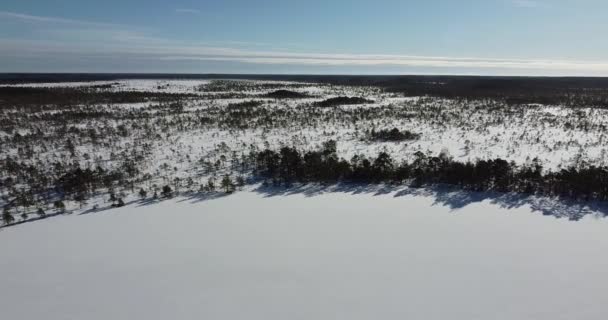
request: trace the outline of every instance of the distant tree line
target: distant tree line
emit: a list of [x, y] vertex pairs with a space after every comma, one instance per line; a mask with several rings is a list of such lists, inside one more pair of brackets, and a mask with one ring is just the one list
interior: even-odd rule
[[[194, 74], [190, 75], [160, 74], [0, 74], [0, 83], [11, 83], [53, 82], [134, 79], [173, 79], [178, 77], [185, 79], [236, 79], [285, 81], [353, 86], [375, 86], [390, 92], [396, 92], [411, 96], [431, 96], [458, 99], [495, 99], [504, 101], [510, 104], [527, 104], [531, 103], [560, 104], [575, 107], [587, 106], [608, 107], [608, 79], [600, 77], [557, 77], [553, 78], [543, 77], [491, 77], [469, 76], [386, 76], [342, 75], [248, 75]], [[227, 89], [236, 91], [249, 90], [252, 85], [244, 81], [213, 80], [207, 90], [223, 91]], [[286, 87], [282, 84], [264, 83], [266, 89]]]
[[55, 105], [65, 105], [101, 103], [134, 103], [150, 101], [159, 101], [174, 100], [182, 98], [192, 98], [198, 96], [193, 94], [174, 93], [133, 91], [111, 91], [109, 87], [94, 86], [89, 87], [68, 87], [50, 88], [38, 87], [34, 88], [26, 87], [0, 87], [0, 106], [30, 105], [41, 106], [54, 104]]
[[520, 166], [499, 158], [491, 160], [479, 160], [471, 162], [457, 162], [444, 153], [434, 156], [428, 156], [421, 152], [416, 153], [413, 161], [396, 163], [388, 153], [381, 152], [374, 159], [358, 155], [349, 160], [337, 157], [335, 141], [328, 141], [318, 150], [302, 152], [294, 148], [284, 147], [277, 151], [266, 149], [255, 154], [255, 166], [257, 174], [276, 183], [311, 182], [334, 183], [340, 181], [359, 183], [390, 183], [397, 184], [408, 183], [414, 187], [438, 184], [447, 184], [471, 191], [484, 191], [513, 192], [564, 197], [581, 200], [608, 200], [608, 168], [592, 166], [581, 168], [569, 168], [554, 172], [543, 172], [543, 167], [537, 160], [529, 164]]

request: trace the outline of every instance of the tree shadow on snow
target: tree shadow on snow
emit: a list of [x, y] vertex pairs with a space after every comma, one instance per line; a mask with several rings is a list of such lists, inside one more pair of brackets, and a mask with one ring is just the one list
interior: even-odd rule
[[185, 202], [193, 203], [192, 204], [210, 200], [219, 199], [230, 195], [232, 193], [228, 193], [216, 191], [217, 192], [206, 192], [202, 193], [198, 192], [194, 192], [185, 194], [181, 194], [177, 201], [178, 203]]
[[327, 184], [313, 184], [295, 184], [287, 186], [259, 185], [254, 191], [266, 197], [286, 196], [300, 194], [310, 197], [318, 196], [326, 193], [371, 194], [375, 196], [388, 195], [395, 197], [424, 197], [433, 199], [433, 205], [438, 205], [448, 207], [456, 213], [461, 209], [476, 203], [487, 202], [505, 209], [513, 209], [527, 206], [534, 212], [538, 212], [545, 216], [552, 216], [556, 218], [566, 218], [572, 221], [577, 221], [588, 215], [598, 218], [605, 218], [608, 214], [608, 202], [590, 201], [578, 201], [574, 200], [539, 196], [517, 193], [481, 192], [468, 191], [448, 186], [437, 186], [418, 188], [379, 184], [353, 184], [349, 183]]
[[[512, 209], [528, 206], [533, 212], [538, 212], [545, 216], [552, 216], [556, 218], [566, 218], [572, 221], [577, 221], [588, 215], [598, 218], [605, 218], [608, 214], [608, 202], [590, 201], [579, 201], [568, 199], [554, 198], [515, 193], [481, 192], [467, 191], [448, 186], [437, 186], [418, 188], [384, 184], [356, 184], [352, 183], [320, 184], [319, 183], [282, 185], [266, 185], [253, 181], [258, 186], [253, 188], [253, 191], [265, 197], [275, 197], [295, 195], [303, 195], [307, 197], [313, 197], [331, 193], [341, 193], [353, 195], [364, 194], [371, 194], [375, 196], [408, 197], [421, 197], [433, 199], [433, 205], [444, 206], [449, 208], [455, 213], [464, 208], [475, 203], [488, 202], [501, 208]], [[126, 202], [124, 208], [132, 206], [140, 207], [152, 205], [172, 199], [179, 203], [188, 202], [192, 204], [228, 197], [231, 193], [218, 192], [196, 192], [182, 193], [170, 198], [160, 198], [134, 199]], [[31, 218], [0, 226], [0, 230], [8, 227], [46, 219], [59, 215], [70, 214], [74, 211], [52, 213], [41, 217]], [[86, 215], [95, 213], [116, 212], [111, 209], [118, 208], [109, 204], [100, 207], [91, 207], [77, 214]]]

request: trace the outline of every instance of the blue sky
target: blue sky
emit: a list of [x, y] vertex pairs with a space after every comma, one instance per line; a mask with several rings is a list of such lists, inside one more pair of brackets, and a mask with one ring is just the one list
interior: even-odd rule
[[608, 76], [608, 42], [605, 37], [608, 33], [608, 0], [443, 0], [409, 1], [404, 0], [348, 1], [229, 0], [209, 1], [108, 0], [104, 1], [62, 0], [3, 0], [0, 4], [0, 72], [176, 72], [201, 73], [451, 74], [512, 75], [591, 75]]

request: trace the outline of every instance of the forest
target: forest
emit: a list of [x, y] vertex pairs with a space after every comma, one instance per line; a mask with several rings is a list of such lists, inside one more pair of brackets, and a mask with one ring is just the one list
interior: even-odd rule
[[324, 143], [322, 150], [308, 151], [299, 151], [295, 148], [283, 147], [278, 151], [264, 150], [256, 154], [256, 173], [275, 184], [307, 183], [314, 182], [327, 183], [344, 182], [368, 184], [373, 183], [387, 183], [395, 185], [407, 184], [417, 188], [430, 185], [445, 184], [458, 187], [464, 190], [479, 192], [484, 191], [511, 192], [562, 197], [586, 201], [593, 200], [608, 201], [608, 167], [567, 168], [556, 172], [545, 171], [535, 158], [532, 165], [519, 166], [514, 163], [499, 158], [488, 160], [479, 160], [472, 162], [459, 162], [444, 154], [429, 157], [420, 152], [415, 154], [415, 159], [411, 162], [396, 162], [389, 154], [382, 152], [372, 159], [362, 155], [355, 155], [349, 160], [339, 158], [336, 152], [336, 141], [331, 140]]

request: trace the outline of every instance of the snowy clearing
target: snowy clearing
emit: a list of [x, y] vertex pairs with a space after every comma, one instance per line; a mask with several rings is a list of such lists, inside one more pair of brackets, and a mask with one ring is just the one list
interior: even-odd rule
[[62, 216], [4, 229], [0, 232], [0, 272], [4, 275], [0, 293], [0, 308], [5, 319], [151, 319], [533, 319], [604, 319], [608, 311], [602, 295], [608, 286], [606, 220], [587, 216], [576, 223], [532, 213], [529, 206], [507, 209], [486, 201], [473, 203], [461, 209], [452, 209], [429, 196], [367, 193], [357, 194], [334, 192], [311, 196], [301, 193], [290, 195], [243, 191], [230, 196], [203, 201], [192, 198], [177, 198], [151, 205], [131, 204], [121, 208], [80, 215]]

